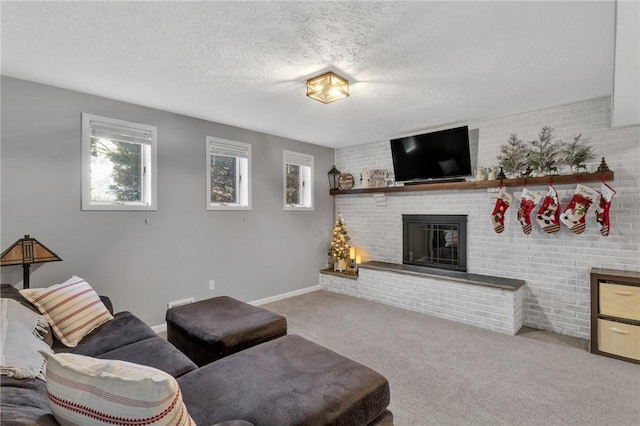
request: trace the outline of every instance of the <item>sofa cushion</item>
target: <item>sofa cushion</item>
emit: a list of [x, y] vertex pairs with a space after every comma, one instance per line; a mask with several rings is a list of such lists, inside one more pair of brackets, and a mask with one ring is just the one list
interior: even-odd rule
[[378, 417], [388, 406], [390, 398], [389, 384], [385, 378], [371, 369], [297, 335], [288, 335], [253, 347], [219, 360], [186, 374], [178, 379], [183, 395], [184, 402], [197, 424], [208, 425], [234, 419], [243, 419], [262, 426], [312, 425], [366, 425]]
[[38, 308], [45, 317], [61, 342], [67, 346], [74, 347], [81, 341], [83, 337], [99, 326], [113, 318], [96, 293], [84, 279], [74, 276], [63, 283], [44, 288], [23, 289], [19, 292]]
[[2, 377], [2, 382], [0, 388], [0, 400], [1, 406], [0, 415], [2, 425], [10, 425], [15, 426], [28, 425], [49, 426], [58, 424], [51, 410], [47, 396], [46, 389], [46, 383], [38, 379], [18, 379]]
[[178, 377], [188, 372], [193, 370], [197, 367], [189, 358], [168, 342], [159, 336], [151, 337], [150, 338], [129, 344], [97, 356], [99, 358], [104, 359], [121, 360], [153, 367], [163, 371], [175, 377]]
[[125, 311], [114, 314], [114, 319], [104, 324], [83, 338], [79, 345], [73, 348], [70, 348], [63, 345], [54, 343], [53, 348], [55, 352], [69, 352], [89, 356], [97, 356], [132, 343], [153, 337], [157, 337], [157, 334], [145, 323], [130, 312]]
[[105, 360], [67, 353], [65, 354], [48, 354], [47, 381], [47, 390], [52, 410], [57, 420], [64, 425], [80, 424], [85, 425], [130, 424], [161, 425], [189, 425], [193, 423], [183, 403], [179, 386], [173, 377], [155, 368], [122, 361]]

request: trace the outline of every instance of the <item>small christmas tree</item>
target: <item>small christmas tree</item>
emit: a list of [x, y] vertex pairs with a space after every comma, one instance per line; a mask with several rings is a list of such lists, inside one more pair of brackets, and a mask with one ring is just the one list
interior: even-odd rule
[[340, 212], [338, 212], [338, 218], [332, 232], [332, 239], [328, 253], [334, 262], [334, 270], [342, 271], [346, 269], [346, 261], [349, 257], [349, 245], [347, 244], [350, 238], [347, 234], [346, 226]]
[[610, 171], [610, 170], [605, 160], [605, 157], [601, 157], [601, 162], [597, 169], [597, 172], [605, 173], [606, 172]]
[[531, 141], [531, 146], [529, 152], [529, 156], [528, 161], [533, 170], [546, 174], [547, 173], [554, 169], [558, 161], [558, 155], [563, 143], [552, 140], [555, 138], [552, 134], [553, 129], [547, 126], [544, 126], [539, 133], [538, 140]]
[[580, 144], [584, 141], [581, 141], [582, 134], [577, 135], [572, 142], [565, 144], [560, 151], [560, 155], [562, 156], [562, 162], [569, 165], [571, 170], [578, 169], [579, 166], [584, 166], [586, 162], [595, 158], [595, 155], [592, 150], [592, 146], [582, 145]]
[[500, 153], [497, 157], [500, 167], [508, 174], [513, 175], [524, 169], [526, 165], [528, 150], [526, 144], [514, 134], [511, 134], [507, 143], [507, 144], [500, 146]]

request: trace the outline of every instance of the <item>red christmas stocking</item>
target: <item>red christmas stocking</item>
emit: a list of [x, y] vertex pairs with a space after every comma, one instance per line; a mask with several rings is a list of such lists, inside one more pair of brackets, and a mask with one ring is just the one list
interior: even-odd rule
[[512, 195], [506, 192], [506, 191], [502, 186], [499, 190], [497, 199], [496, 204], [493, 211], [491, 215], [491, 222], [493, 226], [496, 233], [502, 233], [504, 230], [504, 221], [505, 213], [509, 206], [512, 200]]
[[597, 199], [599, 195], [598, 191], [592, 189], [581, 184], [578, 184], [571, 200], [567, 208], [560, 216], [560, 220], [574, 233], [579, 234], [583, 233], [586, 227], [585, 220], [586, 213], [593, 202]]
[[560, 214], [561, 212], [558, 194], [554, 187], [550, 185], [540, 208], [537, 213], [536, 220], [537, 222], [546, 233], [552, 234], [557, 233], [560, 229]]
[[530, 216], [531, 212], [535, 206], [540, 200], [541, 196], [529, 190], [525, 187], [522, 192], [520, 205], [517, 214], [517, 220], [521, 223], [523, 232], [527, 235], [531, 233], [532, 229]]
[[601, 189], [601, 194], [598, 206], [596, 210], [596, 220], [600, 227], [600, 231], [601, 235], [605, 237], [609, 235], [610, 219], [609, 212], [611, 205], [611, 201], [613, 197], [616, 193], [616, 191], [604, 182], [602, 182]]

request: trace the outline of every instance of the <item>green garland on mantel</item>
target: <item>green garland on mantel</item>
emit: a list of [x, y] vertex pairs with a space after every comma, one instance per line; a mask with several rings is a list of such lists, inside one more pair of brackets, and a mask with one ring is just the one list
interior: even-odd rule
[[587, 172], [586, 163], [595, 157], [592, 147], [584, 144], [581, 133], [574, 137], [572, 142], [565, 143], [561, 140], [557, 140], [553, 133], [554, 129], [548, 126], [543, 126], [538, 134], [538, 138], [527, 143], [518, 138], [516, 134], [511, 134], [507, 142], [499, 147], [500, 153], [497, 157], [500, 166], [509, 177], [527, 177], [533, 172], [539, 175], [551, 175], [558, 174], [558, 166], [569, 165], [571, 173], [580, 171]]

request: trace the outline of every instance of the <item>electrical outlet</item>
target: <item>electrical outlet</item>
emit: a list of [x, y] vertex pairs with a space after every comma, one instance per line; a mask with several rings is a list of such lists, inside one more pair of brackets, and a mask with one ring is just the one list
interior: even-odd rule
[[213, 280], [209, 280], [209, 290], [215, 290], [215, 280], [211, 279]]

